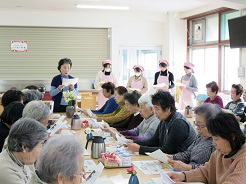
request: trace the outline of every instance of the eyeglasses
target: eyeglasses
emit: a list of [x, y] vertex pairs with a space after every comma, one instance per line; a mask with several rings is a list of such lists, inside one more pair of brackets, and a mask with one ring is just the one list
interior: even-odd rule
[[86, 173], [83, 168], [83, 171], [77, 174], [74, 175], [82, 176], [84, 180], [85, 178], [86, 180]]
[[202, 129], [206, 127], [207, 126], [202, 125], [198, 125], [196, 121], [194, 121], [194, 124], [197, 129]]
[[55, 128], [56, 124], [55, 124], [49, 129], [52, 130]]

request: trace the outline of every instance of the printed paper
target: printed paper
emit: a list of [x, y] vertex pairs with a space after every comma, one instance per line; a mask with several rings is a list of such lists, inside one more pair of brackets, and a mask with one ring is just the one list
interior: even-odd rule
[[67, 86], [71, 84], [74, 85], [78, 82], [78, 78], [69, 79], [65, 78], [63, 78], [62, 85], [63, 85]]

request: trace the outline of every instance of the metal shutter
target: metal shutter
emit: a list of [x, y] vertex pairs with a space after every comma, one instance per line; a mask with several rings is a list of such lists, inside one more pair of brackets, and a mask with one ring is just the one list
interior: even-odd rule
[[[89, 80], [94, 79], [98, 71], [102, 69], [101, 61], [110, 55], [109, 51], [108, 28], [62, 28], [40, 27], [12, 27], [0, 26], [0, 80], [50, 80], [60, 72], [57, 69], [58, 61], [62, 58], [66, 57], [71, 59], [73, 64], [71, 75], [75, 77], [79, 77], [81, 79], [87, 79]], [[11, 52], [11, 48], [10, 46], [11, 40], [23, 40], [28, 41], [27, 52]]]

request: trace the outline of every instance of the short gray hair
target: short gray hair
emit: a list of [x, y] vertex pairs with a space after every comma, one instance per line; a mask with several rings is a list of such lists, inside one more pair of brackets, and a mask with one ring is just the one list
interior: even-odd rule
[[49, 108], [44, 102], [40, 101], [32, 101], [28, 103], [25, 107], [23, 111], [23, 117], [29, 117], [34, 119], [40, 122], [41, 124], [49, 115], [50, 117], [50, 110]]
[[24, 105], [25, 105], [34, 100], [39, 100], [39, 97], [31, 90], [22, 90], [22, 91], [24, 95], [24, 102], [23, 100]]
[[35, 94], [38, 98], [38, 100], [42, 100], [43, 96], [41, 92], [37, 90], [30, 90], [31, 92]]
[[66, 136], [58, 135], [57, 137], [50, 140], [45, 144], [38, 158], [37, 163], [37, 172], [39, 176], [42, 181], [48, 183], [52, 183], [57, 180], [57, 175], [61, 175], [68, 179], [72, 180], [74, 175], [78, 173], [80, 169], [80, 164], [85, 161], [79, 156], [82, 155], [83, 157], [84, 148], [83, 144], [77, 140], [77, 139], [72, 136]]
[[208, 122], [209, 118], [216, 116], [218, 113], [222, 112], [222, 110], [220, 106], [218, 104], [204, 103], [204, 104], [195, 108], [194, 111], [195, 114], [201, 116], [205, 118], [206, 122]]
[[148, 110], [149, 109], [152, 107], [153, 107], [152, 101], [151, 100], [151, 96], [147, 94], [144, 95], [143, 95], [139, 98], [138, 102], [139, 106], [140, 104], [144, 104]]
[[22, 146], [25, 145], [29, 150], [30, 151], [40, 142], [48, 139], [48, 134], [46, 128], [40, 124], [40, 123], [33, 119], [29, 118], [22, 118], [20, 119], [14, 123], [10, 130], [8, 141], [8, 149], [11, 151], [22, 152], [23, 150]]

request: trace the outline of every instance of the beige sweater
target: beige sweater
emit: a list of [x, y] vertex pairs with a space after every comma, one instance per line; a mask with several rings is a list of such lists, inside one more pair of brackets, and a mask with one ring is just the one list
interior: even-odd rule
[[224, 155], [216, 151], [211, 155], [209, 162], [208, 162], [203, 166], [197, 169], [190, 171], [184, 173], [186, 173], [187, 181], [190, 182], [200, 182], [212, 184], [246, 184], [246, 142], [242, 147], [235, 155], [230, 158], [224, 158]]
[[[142, 82], [143, 88], [141, 90], [141, 94], [144, 94], [148, 92], [148, 82], [146, 78], [142, 75], [141, 78], [142, 78]], [[126, 87], [129, 92], [133, 92], [131, 91], [133, 90], [129, 89], [134, 87], [131, 87], [132, 81], [135, 80], [135, 76], [131, 76], [129, 79], [127, 84]]]
[[36, 172], [37, 171], [33, 172], [30, 183], [28, 184], [47, 184], [45, 182], [41, 181]]
[[3, 184], [25, 184], [29, 183], [30, 180], [32, 175], [32, 172], [27, 165], [23, 165], [18, 159], [11, 157], [7, 150], [4, 150], [0, 155], [0, 183]]

